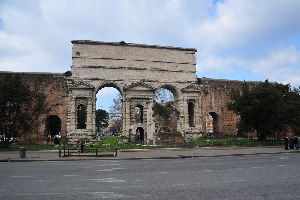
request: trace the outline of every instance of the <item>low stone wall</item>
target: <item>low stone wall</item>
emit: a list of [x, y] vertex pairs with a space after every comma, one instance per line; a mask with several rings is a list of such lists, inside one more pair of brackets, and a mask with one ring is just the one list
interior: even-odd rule
[[170, 132], [166, 132], [164, 133], [158, 133], [158, 138], [156, 143], [157, 145], [166, 146], [173, 146], [171, 147], [181, 146], [185, 145], [185, 140], [183, 136], [181, 134], [177, 133]]

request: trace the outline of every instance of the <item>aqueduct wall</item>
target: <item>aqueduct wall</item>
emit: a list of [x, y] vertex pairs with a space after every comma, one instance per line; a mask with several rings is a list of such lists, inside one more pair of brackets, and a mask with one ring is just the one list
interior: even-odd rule
[[[49, 130], [47, 122], [48, 116], [58, 116], [61, 121], [61, 134], [67, 136], [71, 142], [75, 142], [82, 137], [91, 137], [96, 135], [95, 117], [96, 103], [96, 95], [99, 90], [105, 87], [115, 87], [121, 93], [123, 101], [123, 134], [129, 136], [139, 129], [144, 129], [144, 142], [148, 144], [155, 144], [157, 137], [152, 108], [156, 91], [162, 87], [170, 90], [174, 95], [176, 108], [180, 113], [177, 125], [178, 129], [186, 139], [201, 137], [207, 133], [207, 116], [213, 116], [214, 132], [223, 135], [237, 135], [236, 123], [237, 119], [236, 115], [226, 109], [226, 104], [229, 100], [228, 95], [232, 88], [241, 88], [243, 82], [239, 81], [211, 79], [207, 78], [196, 78], [196, 59], [195, 55], [196, 49], [128, 43], [122, 42], [103, 42], [80, 40], [73, 40], [71, 72], [58, 74], [50, 73], [20, 73], [28, 84], [38, 83], [41, 89], [47, 96], [47, 100], [52, 110], [48, 115], [40, 117], [40, 125], [37, 131], [41, 138], [46, 135]], [[84, 106], [86, 110], [86, 126], [79, 128], [77, 122], [77, 114], [79, 106]], [[134, 113], [137, 106], [143, 109], [142, 122], [136, 122]], [[4, 74], [13, 72], [1, 72], [0, 77]]]

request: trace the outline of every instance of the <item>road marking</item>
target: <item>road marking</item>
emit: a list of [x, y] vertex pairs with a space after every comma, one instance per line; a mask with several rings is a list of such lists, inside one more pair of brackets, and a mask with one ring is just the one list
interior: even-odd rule
[[62, 176], [69, 177], [80, 176], [78, 175], [64, 175]]
[[289, 159], [289, 157], [281, 157], [278, 159]]
[[112, 183], [118, 183], [125, 182], [125, 180], [118, 179], [112, 178], [106, 178], [102, 179], [77, 179], [75, 180], [79, 180], [83, 181], [81, 180], [88, 181], [103, 182]]
[[222, 181], [228, 183], [240, 182], [244, 182], [246, 180], [234, 180], [232, 181]]
[[179, 183], [177, 184], [173, 184], [170, 186], [183, 186], [188, 184]]
[[69, 188], [67, 189], [76, 190], [85, 190], [87, 188]]
[[127, 198], [130, 196], [126, 196], [126, 195], [113, 192], [91, 192], [89, 193], [97, 196], [97, 197], [109, 199], [122, 198]]
[[104, 172], [110, 171], [114, 171], [111, 169], [105, 169], [101, 170], [95, 170], [98, 171], [106, 171]]

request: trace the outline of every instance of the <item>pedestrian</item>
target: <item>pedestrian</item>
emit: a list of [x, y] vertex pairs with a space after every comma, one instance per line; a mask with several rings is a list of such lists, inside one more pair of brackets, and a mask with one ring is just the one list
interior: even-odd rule
[[290, 136], [289, 143], [290, 141], [290, 149], [294, 149], [294, 142], [295, 140], [293, 136]]
[[288, 138], [287, 134], [284, 138], [285, 146], [285, 150], [288, 150]]
[[299, 150], [298, 137], [296, 135], [294, 138], [294, 143], [297, 151], [298, 150]]
[[136, 134], [136, 143], [139, 144], [140, 142], [140, 134], [139, 130]]
[[81, 153], [85, 152], [84, 151], [85, 142], [83, 141], [81, 141], [80, 144], [81, 149]]

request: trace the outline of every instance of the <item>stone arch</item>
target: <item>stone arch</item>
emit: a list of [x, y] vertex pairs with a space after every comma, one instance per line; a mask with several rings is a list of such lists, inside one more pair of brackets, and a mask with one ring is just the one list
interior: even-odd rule
[[100, 90], [106, 87], [112, 87], [118, 90], [121, 94], [121, 96], [123, 92], [122, 88], [123, 87], [118, 84], [112, 81], [105, 81], [103, 82], [102, 82], [98, 84], [97, 83], [96, 89], [97, 87], [96, 93]]
[[139, 127], [137, 128], [136, 129], [137, 143], [142, 144], [144, 144], [145, 137], [145, 133], [143, 128], [141, 127]]
[[175, 102], [178, 100], [180, 95], [179, 96], [179, 91], [177, 87], [175, 85], [169, 84], [165, 84], [158, 86], [155, 90], [155, 95], [156, 93], [160, 88], [164, 88], [170, 91], [171, 92], [172, 92], [174, 99]]
[[[124, 97], [123, 95], [124, 93], [121, 85], [112, 81], [104, 81], [97, 84], [95, 92], [95, 100], [93, 103], [95, 104], [93, 112], [95, 112], [95, 115], [96, 115], [96, 112], [98, 104], [97, 104], [98, 102], [101, 107], [101, 99], [106, 97], [101, 97], [99, 102], [97, 95], [99, 91], [105, 88], [113, 88], [119, 92], [116, 96], [115, 96], [113, 101], [111, 101], [111, 105], [114, 105], [113, 109], [109, 108], [110, 109], [105, 111], [109, 114], [109, 121], [107, 122], [111, 125], [109, 125], [108, 130], [113, 131], [112, 135], [116, 134], [116, 135], [120, 134], [123, 124], [123, 101], [122, 101]], [[116, 108], [115, 100], [119, 101], [120, 99], [120, 108], [118, 105]], [[95, 116], [95, 120], [96, 120], [96, 116]]]
[[102, 89], [107, 87], [111, 87], [117, 90], [120, 94], [122, 98], [123, 99], [124, 99], [124, 95], [123, 97], [124, 92], [125, 91], [123, 91], [121, 86], [111, 81], [104, 81], [106, 82], [102, 82], [101, 84], [98, 84], [97, 89], [97, 91], [96, 89], [94, 96], [95, 94], [95, 100], [94, 105], [95, 103], [95, 110], [96, 108], [96, 104], [97, 98], [96, 96], [98, 92]]
[[61, 119], [56, 115], [51, 115], [46, 118], [45, 129], [45, 131], [46, 137], [51, 138], [57, 135], [60, 135], [61, 133]]
[[209, 112], [209, 114], [212, 118], [213, 119], [212, 122], [213, 129], [212, 133], [216, 136], [220, 134], [219, 127], [219, 115], [215, 112]]

